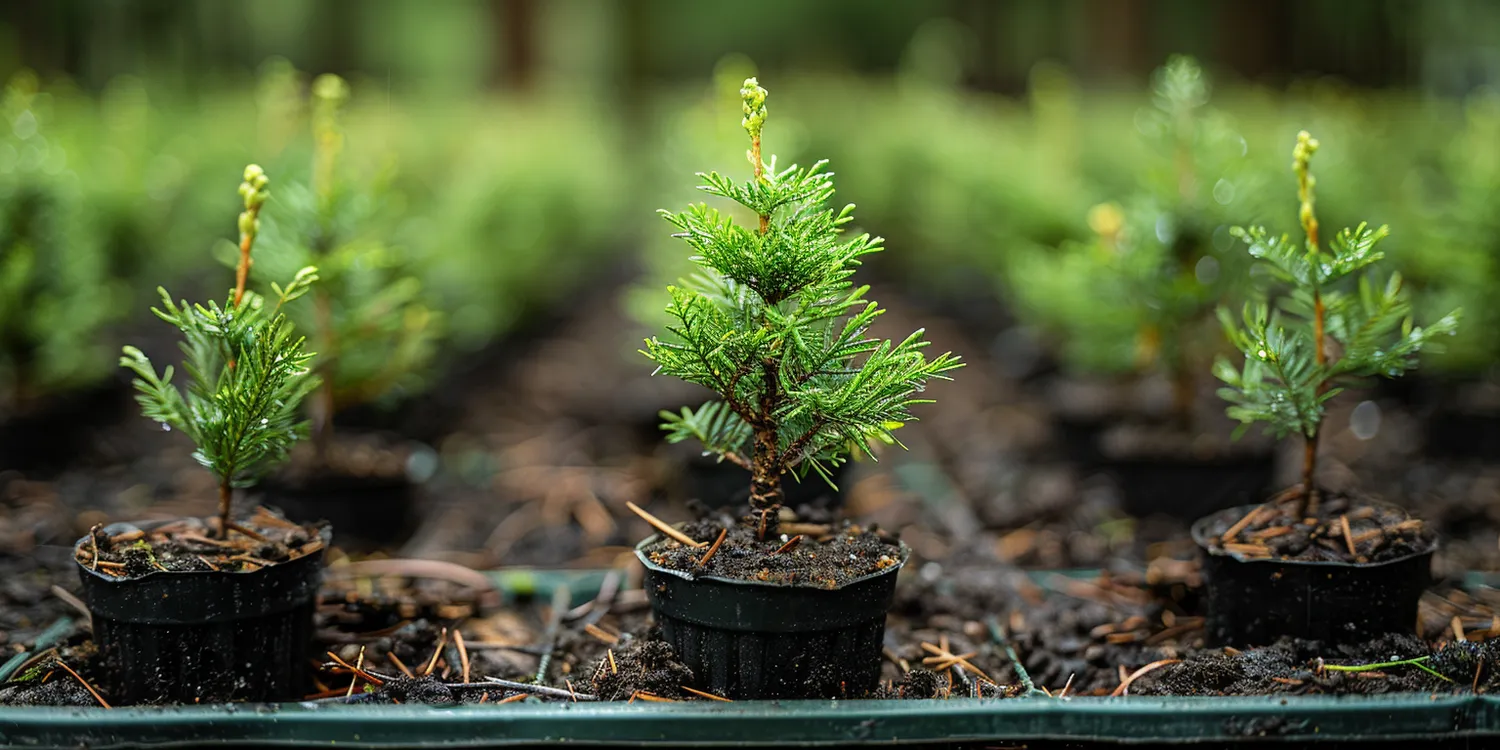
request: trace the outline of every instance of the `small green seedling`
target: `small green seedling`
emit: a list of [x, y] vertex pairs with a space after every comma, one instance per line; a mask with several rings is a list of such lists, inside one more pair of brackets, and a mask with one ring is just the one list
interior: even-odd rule
[[805, 169], [794, 166], [782, 171], [761, 158], [761, 134], [767, 116], [766, 91], [751, 77], [741, 91], [753, 178], [741, 184], [717, 173], [701, 174], [703, 191], [741, 205], [756, 218], [751, 228], [702, 203], [680, 213], [660, 212], [694, 251], [701, 273], [670, 288], [668, 339], [648, 338], [643, 353], [658, 365], [657, 371], [713, 389], [721, 398], [695, 409], [662, 413], [669, 441], [699, 440], [707, 451], [750, 471], [752, 508], [759, 514], [761, 538], [774, 531], [783, 473], [815, 471], [824, 477], [853, 450], [868, 450], [871, 439], [892, 439], [891, 431], [912, 418], [908, 411], [928, 382], [962, 365], [950, 352], [928, 360], [921, 329], [898, 343], [869, 337], [865, 329], [883, 312], [850, 280], [862, 256], [882, 249], [882, 239], [863, 234], [847, 239], [842, 228], [852, 220], [852, 205], [837, 211], [824, 207], [834, 194], [832, 175], [821, 162]]
[[320, 456], [327, 457], [337, 411], [420, 391], [434, 356], [441, 319], [422, 301], [422, 286], [415, 274], [410, 253], [388, 241], [400, 217], [399, 198], [390, 188], [390, 169], [370, 178], [351, 179], [340, 166], [346, 139], [342, 114], [351, 94], [348, 84], [337, 75], [323, 74], [313, 80], [311, 110], [313, 146], [309, 176], [287, 183], [269, 217], [263, 257], [282, 273], [308, 265], [319, 268], [321, 281], [312, 293], [312, 304], [291, 313], [300, 328], [310, 331], [320, 352], [318, 369], [322, 382], [312, 409], [314, 442]]
[[[1413, 324], [1410, 301], [1399, 274], [1392, 274], [1383, 285], [1363, 271], [1385, 257], [1376, 247], [1389, 232], [1385, 226], [1373, 230], [1365, 224], [1338, 232], [1326, 246], [1322, 241], [1314, 207], [1314, 179], [1308, 167], [1319, 143], [1306, 132], [1299, 133], [1292, 166], [1298, 180], [1299, 218], [1305, 239], [1297, 243], [1285, 235], [1275, 237], [1262, 228], [1236, 229], [1234, 234], [1248, 245], [1250, 255], [1288, 290], [1271, 305], [1264, 301], [1247, 303], [1238, 322], [1225, 308], [1218, 310], [1226, 335], [1245, 357], [1240, 370], [1222, 357], [1215, 362], [1214, 374], [1227, 385], [1218, 392], [1229, 404], [1227, 415], [1242, 422], [1239, 433], [1255, 422], [1265, 422], [1278, 437], [1297, 432], [1306, 438], [1300, 492], [1288, 494], [1298, 519], [1316, 514], [1318, 498], [1315, 476], [1318, 441], [1326, 403], [1349, 381], [1376, 376], [1396, 378], [1417, 366], [1417, 354], [1437, 336], [1454, 334], [1461, 314], [1457, 309], [1424, 328]], [[1342, 282], [1358, 279], [1351, 290]]]
[[222, 307], [212, 300], [206, 305], [174, 302], [167, 290], [158, 288], [163, 304], [152, 312], [181, 331], [187, 386], [181, 389], [170, 383], [175, 370], [169, 364], [159, 376], [144, 352], [126, 345], [120, 364], [136, 373], [134, 381], [144, 416], [187, 434], [198, 445], [193, 457], [219, 478], [219, 534], [222, 538], [234, 525], [231, 515], [232, 489], [251, 485], [285, 458], [296, 441], [305, 436], [308, 427], [300, 415], [301, 402], [320, 382], [311, 368], [313, 358], [282, 308], [307, 293], [318, 278], [316, 268], [301, 268], [285, 288], [273, 282], [274, 304], [247, 288], [252, 249], [259, 229], [258, 214], [269, 196], [268, 179], [258, 165], [246, 167], [240, 190], [245, 209], [239, 217], [240, 255], [235, 286]]
[[1173, 419], [1178, 426], [1191, 429], [1196, 394], [1216, 341], [1213, 307], [1221, 300], [1234, 294], [1238, 259], [1215, 245], [1212, 238], [1231, 210], [1243, 212], [1258, 178], [1245, 157], [1244, 139], [1223, 115], [1209, 106], [1210, 86], [1207, 77], [1193, 58], [1175, 56], [1154, 74], [1151, 107], [1141, 109], [1135, 123], [1155, 156], [1144, 165], [1133, 192], [1094, 207], [1087, 216], [1091, 236], [1087, 241], [1063, 243], [1061, 247], [1024, 247], [1010, 254], [1008, 288], [1021, 316], [1058, 344], [1064, 360], [1072, 369], [1103, 374], [1160, 372], [1173, 386]]

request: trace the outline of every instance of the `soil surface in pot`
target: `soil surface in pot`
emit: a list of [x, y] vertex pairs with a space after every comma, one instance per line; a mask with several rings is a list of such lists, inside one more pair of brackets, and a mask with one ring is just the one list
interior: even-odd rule
[[1317, 506], [1307, 518], [1297, 511], [1302, 490], [1299, 484], [1237, 519], [1221, 514], [1213, 518], [1204, 532], [1212, 552], [1232, 554], [1248, 559], [1267, 558], [1305, 562], [1375, 563], [1402, 558], [1431, 549], [1435, 535], [1425, 523], [1399, 507], [1369, 502], [1351, 494], [1319, 490]]
[[146, 530], [137, 529], [111, 535], [101, 525], [91, 529], [89, 541], [78, 546], [75, 554], [79, 565], [121, 579], [136, 578], [159, 572], [248, 572], [297, 559], [319, 551], [323, 546], [318, 527], [295, 524], [266, 508], [260, 506], [250, 517], [231, 522], [228, 535], [219, 534], [219, 519], [190, 518], [174, 521]]
[[811, 586], [834, 589], [852, 581], [900, 563], [903, 556], [898, 543], [873, 526], [865, 527], [846, 522], [839, 524], [813, 524], [782, 521], [778, 534], [759, 539], [758, 529], [748, 521], [727, 525], [709, 519], [685, 524], [680, 530], [689, 537], [709, 544], [704, 548], [695, 548], [665, 537], [643, 550], [652, 562], [672, 570], [739, 580]]

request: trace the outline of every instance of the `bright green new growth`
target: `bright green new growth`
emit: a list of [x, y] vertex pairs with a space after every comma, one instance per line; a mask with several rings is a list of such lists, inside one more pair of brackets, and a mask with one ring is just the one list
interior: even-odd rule
[[[211, 301], [206, 305], [175, 302], [165, 289], [159, 289], [163, 305], [152, 312], [183, 332], [182, 348], [188, 381], [184, 389], [170, 383], [175, 371], [169, 364], [160, 375], [144, 353], [132, 346], [124, 347], [120, 363], [138, 375], [134, 381], [144, 416], [187, 434], [198, 446], [193, 457], [220, 479], [219, 533], [224, 535], [231, 526], [230, 503], [233, 488], [249, 486], [284, 459], [296, 441], [306, 435], [307, 424], [300, 416], [300, 403], [320, 382], [311, 369], [312, 357], [282, 307], [307, 293], [318, 277], [315, 267], [299, 270], [285, 288], [273, 283], [274, 305], [255, 292], [232, 290], [223, 306]], [[254, 242], [254, 212], [267, 197], [264, 174], [252, 164], [241, 187], [246, 211], [241, 217], [242, 248]]]
[[[1266, 422], [1279, 437], [1296, 432], [1306, 438], [1299, 517], [1316, 505], [1315, 471], [1317, 442], [1326, 402], [1341, 391], [1340, 383], [1372, 376], [1397, 377], [1417, 366], [1416, 355], [1438, 335], [1453, 335], [1461, 313], [1457, 309], [1425, 328], [1413, 325], [1410, 300], [1397, 273], [1381, 285], [1360, 272], [1385, 257], [1375, 246], [1389, 233], [1385, 226], [1372, 230], [1366, 225], [1340, 231], [1326, 248], [1319, 242], [1319, 227], [1314, 208], [1314, 180], [1308, 168], [1319, 143], [1304, 131], [1298, 136], [1293, 165], [1299, 185], [1299, 218], [1306, 240], [1301, 243], [1268, 234], [1264, 228], [1236, 229], [1235, 233], [1275, 279], [1290, 287], [1274, 308], [1264, 301], [1246, 304], [1239, 322], [1225, 309], [1218, 310], [1226, 335], [1245, 357], [1241, 370], [1222, 357], [1215, 362], [1214, 374], [1227, 385], [1218, 392], [1230, 404], [1226, 413], [1241, 422], [1241, 432], [1254, 422]], [[1355, 290], [1340, 289], [1340, 283], [1358, 275]]]
[[701, 174], [703, 191], [747, 207], [758, 219], [758, 228], [745, 227], [703, 203], [679, 213], [660, 212], [694, 250], [701, 273], [670, 288], [671, 339], [649, 338], [643, 353], [659, 365], [656, 370], [715, 390], [721, 399], [678, 414], [662, 413], [670, 442], [697, 439], [711, 453], [751, 471], [751, 504], [772, 529], [781, 497], [780, 476], [789, 471], [826, 473], [855, 450], [869, 450], [870, 439], [892, 440], [891, 431], [912, 418], [908, 411], [928, 382], [962, 365], [950, 352], [927, 360], [921, 329], [898, 343], [867, 337], [866, 329], [882, 311], [864, 297], [869, 287], [854, 287], [850, 280], [863, 255], [881, 250], [881, 239], [865, 234], [846, 239], [842, 227], [852, 220], [852, 205], [836, 211], [824, 207], [835, 191], [823, 161], [803, 170], [795, 166], [782, 171], [762, 161], [760, 136], [766, 117], [766, 91], [751, 77], [741, 91], [754, 178], [742, 184], [715, 173]]

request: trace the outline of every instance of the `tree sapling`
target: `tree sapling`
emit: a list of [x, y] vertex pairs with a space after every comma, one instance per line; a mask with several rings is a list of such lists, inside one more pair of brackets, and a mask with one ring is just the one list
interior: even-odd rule
[[705, 519], [678, 530], [633, 507], [664, 535], [641, 543], [636, 552], [647, 568], [646, 588], [660, 632], [695, 676], [694, 687], [727, 698], [802, 698], [864, 695], [878, 684], [886, 613], [908, 550], [871, 527], [783, 522], [782, 478], [789, 472], [824, 475], [854, 451], [870, 451], [871, 440], [891, 440], [930, 379], [945, 377], [961, 363], [949, 352], [928, 360], [920, 329], [898, 343], [869, 337], [866, 329], [882, 311], [850, 280], [862, 257], [880, 249], [882, 241], [867, 234], [843, 236], [853, 208], [827, 209], [835, 188], [823, 162], [781, 170], [763, 160], [761, 137], [767, 114], [765, 90], [751, 77], [741, 90], [753, 177], [742, 184], [716, 173], [700, 174], [705, 192], [737, 203], [755, 217], [748, 227], [702, 203], [679, 213], [661, 212], [696, 253], [700, 273], [670, 290], [668, 338], [648, 338], [644, 352], [663, 372], [714, 390], [719, 398], [679, 414], [662, 413], [669, 441], [698, 440], [707, 452], [748, 471], [750, 513], [734, 524]]
[[1056, 342], [1067, 369], [1092, 374], [1161, 374], [1171, 385], [1170, 426], [1194, 439], [1202, 430], [1195, 407], [1215, 345], [1213, 311], [1216, 302], [1234, 293], [1241, 259], [1215, 246], [1212, 237], [1232, 210], [1243, 216], [1258, 177], [1245, 156], [1243, 138], [1222, 113], [1209, 106], [1210, 86], [1206, 75], [1191, 57], [1175, 56], [1153, 76], [1152, 107], [1142, 109], [1134, 121], [1155, 153], [1136, 180], [1140, 189], [1116, 202], [1101, 203], [1088, 212], [1089, 241], [1064, 243], [1061, 247], [1023, 247], [1010, 254], [1007, 288], [1024, 320]]
[[321, 279], [309, 298], [312, 304], [291, 314], [299, 327], [309, 331], [319, 349], [317, 370], [322, 380], [312, 405], [312, 442], [322, 463], [331, 462], [336, 413], [371, 402], [384, 402], [420, 391], [433, 358], [441, 320], [422, 300], [422, 284], [413, 272], [411, 253], [388, 241], [397, 230], [399, 196], [392, 194], [389, 168], [370, 178], [351, 179], [341, 167], [346, 138], [342, 116], [352, 91], [339, 75], [318, 75], [311, 85], [312, 159], [306, 178], [287, 181], [274, 210], [268, 215], [264, 259], [283, 273], [304, 266], [317, 266]]
[[143, 414], [168, 429], [186, 433], [197, 445], [192, 456], [218, 478], [218, 517], [95, 527], [73, 548], [112, 700], [121, 703], [289, 701], [305, 694], [308, 681], [307, 648], [313, 635], [313, 613], [329, 531], [326, 524], [305, 526], [293, 523], [265, 508], [236, 520], [232, 513], [233, 489], [249, 486], [286, 457], [293, 444], [307, 433], [300, 404], [318, 384], [310, 354], [284, 311], [287, 304], [306, 294], [317, 279], [316, 268], [302, 268], [284, 288], [273, 283], [274, 301], [248, 289], [252, 250], [260, 229], [258, 215], [269, 197], [268, 179], [259, 166], [250, 165], [243, 174], [236, 283], [223, 304], [177, 302], [162, 288], [156, 315], [181, 330], [187, 384], [174, 386], [172, 366], [159, 373], [141, 350], [126, 345], [120, 364], [132, 371]]
[[1424, 327], [1413, 325], [1410, 300], [1397, 273], [1381, 284], [1365, 270], [1383, 258], [1376, 245], [1389, 234], [1387, 227], [1345, 229], [1325, 241], [1315, 211], [1314, 180], [1309, 167], [1319, 142], [1302, 132], [1293, 151], [1293, 168], [1297, 179], [1302, 243], [1258, 228], [1234, 230], [1271, 278], [1288, 289], [1271, 305], [1264, 301], [1247, 303], [1238, 322], [1226, 309], [1219, 310], [1226, 335], [1245, 357], [1241, 369], [1221, 357], [1214, 365], [1229, 416], [1241, 422], [1239, 432], [1260, 421], [1279, 437], [1297, 432], [1305, 440], [1300, 482], [1215, 535], [1217, 548], [1244, 556], [1289, 559], [1340, 559], [1355, 562], [1378, 560], [1425, 543], [1431, 536], [1418, 521], [1385, 506], [1357, 509], [1348, 497], [1331, 495], [1317, 484], [1318, 445], [1327, 403], [1349, 382], [1371, 377], [1396, 377], [1417, 366], [1417, 354], [1437, 337], [1454, 334], [1460, 317], [1457, 310]]
[[657, 371], [713, 389], [720, 397], [696, 409], [662, 413], [669, 441], [698, 440], [708, 452], [749, 471], [751, 517], [756, 539], [775, 547], [783, 476], [788, 472], [824, 474], [855, 450], [868, 450], [871, 438], [890, 438], [893, 429], [912, 418], [909, 411], [928, 381], [961, 366], [949, 352], [928, 360], [920, 329], [898, 343], [870, 338], [865, 330], [883, 311], [850, 281], [861, 257], [882, 249], [882, 239], [866, 234], [845, 238], [842, 228], [852, 220], [852, 205], [836, 211], [824, 206], [834, 195], [833, 178], [821, 161], [808, 168], [781, 169], [763, 159], [761, 136], [767, 114], [766, 91], [751, 77], [741, 90], [753, 177], [743, 184], [716, 173], [701, 174], [704, 192], [742, 205], [756, 218], [749, 228], [703, 203], [678, 213], [660, 212], [696, 252], [700, 273], [670, 289], [668, 338], [649, 338], [643, 353], [658, 365]]
[[222, 307], [211, 300], [207, 305], [175, 302], [165, 289], [159, 289], [163, 307], [152, 312], [181, 331], [188, 382], [184, 390], [170, 383], [175, 371], [170, 365], [160, 374], [141, 350], [126, 345], [120, 364], [137, 374], [134, 382], [144, 415], [189, 436], [198, 445], [193, 457], [218, 477], [219, 499], [217, 534], [222, 538], [238, 526], [231, 516], [233, 488], [248, 487], [285, 458], [293, 445], [307, 433], [300, 411], [301, 402], [320, 382], [311, 369], [313, 358], [282, 308], [307, 293], [318, 278], [315, 267], [301, 268], [285, 287], [273, 283], [274, 303], [247, 289], [252, 249], [259, 230], [258, 215], [269, 196], [268, 179], [259, 166], [247, 166], [239, 191], [245, 206], [239, 218], [239, 256], [235, 286]]

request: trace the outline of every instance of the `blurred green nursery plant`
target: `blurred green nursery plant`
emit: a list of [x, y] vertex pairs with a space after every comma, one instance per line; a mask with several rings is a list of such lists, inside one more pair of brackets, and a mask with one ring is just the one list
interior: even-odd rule
[[703, 191], [745, 208], [754, 219], [750, 227], [703, 203], [678, 213], [660, 212], [695, 253], [698, 274], [670, 288], [668, 336], [648, 338], [643, 353], [658, 365], [656, 370], [714, 390], [720, 397], [697, 408], [662, 414], [669, 441], [698, 440], [706, 451], [750, 471], [750, 504], [757, 513], [761, 539], [774, 533], [782, 497], [781, 478], [786, 472], [826, 474], [853, 450], [868, 450], [871, 438], [890, 439], [892, 430], [907, 421], [928, 381], [962, 366], [957, 357], [947, 353], [928, 359], [920, 329], [898, 343], [868, 337], [867, 328], [883, 311], [850, 281], [863, 256], [882, 250], [882, 239], [865, 234], [846, 238], [842, 228], [852, 220], [852, 205], [836, 211], [826, 206], [834, 194], [833, 178], [823, 162], [778, 171], [774, 160], [762, 160], [761, 136], [767, 115], [766, 91], [751, 77], [741, 91], [753, 178], [743, 184], [715, 172], [701, 174]]
[[1174, 57], [1153, 76], [1152, 107], [1139, 111], [1135, 125], [1149, 143], [1153, 157], [1138, 182], [1144, 189], [1119, 201], [1098, 204], [1087, 213], [1090, 240], [1066, 242], [1056, 248], [1023, 244], [1012, 253], [1005, 281], [1021, 315], [1058, 347], [1066, 366], [1077, 371], [1112, 374], [1162, 372], [1173, 382], [1173, 416], [1182, 427], [1191, 427], [1196, 386], [1212, 346], [1214, 304], [1235, 292], [1241, 260], [1228, 251], [1227, 213], [1244, 215], [1248, 197], [1258, 192], [1258, 178], [1247, 160], [1245, 141], [1223, 114], [1209, 107], [1209, 80], [1192, 57]]
[[305, 179], [288, 181], [267, 211], [263, 258], [278, 276], [303, 266], [317, 266], [322, 282], [312, 292], [310, 304], [292, 312], [299, 328], [310, 331], [320, 350], [319, 367], [322, 383], [313, 406], [314, 444], [326, 456], [336, 413], [346, 408], [372, 402], [386, 402], [422, 391], [429, 375], [443, 318], [424, 302], [415, 252], [392, 241], [403, 217], [402, 197], [393, 189], [390, 169], [368, 177], [348, 178], [339, 158], [346, 144], [341, 114], [350, 96], [349, 85], [335, 74], [317, 76], [311, 86], [312, 159]]
[[271, 284], [273, 298], [269, 299], [247, 289], [252, 250], [260, 229], [259, 214], [269, 196], [268, 179], [259, 166], [247, 166], [240, 189], [245, 205], [239, 219], [239, 261], [236, 268], [236, 283], [222, 306], [211, 300], [206, 305], [174, 300], [165, 289], [158, 288], [162, 304], [152, 312], [181, 331], [186, 388], [173, 385], [174, 368], [169, 365], [160, 373], [140, 349], [126, 345], [119, 363], [136, 374], [134, 381], [144, 416], [188, 435], [197, 445], [193, 457], [217, 476], [219, 488], [218, 534], [223, 537], [234, 525], [231, 513], [233, 489], [252, 485], [286, 458], [292, 446], [307, 433], [300, 409], [303, 399], [320, 384], [312, 366], [313, 358], [284, 307], [311, 290], [319, 275], [314, 267], [301, 268], [286, 286]]
[[1305, 132], [1299, 133], [1292, 165], [1297, 178], [1302, 241], [1270, 234], [1263, 228], [1235, 229], [1235, 235], [1249, 247], [1249, 254], [1285, 289], [1272, 304], [1262, 300], [1246, 303], [1239, 321], [1223, 307], [1218, 311], [1225, 333], [1245, 359], [1240, 369], [1222, 357], [1215, 362], [1213, 373], [1225, 384], [1219, 393], [1229, 404], [1228, 415], [1241, 422], [1240, 433], [1252, 423], [1265, 422], [1278, 437], [1300, 433], [1305, 441], [1300, 490], [1285, 496], [1294, 506], [1293, 519], [1316, 516], [1319, 494], [1315, 477], [1318, 445], [1326, 405], [1349, 381], [1372, 377], [1398, 377], [1417, 366], [1416, 356], [1437, 337], [1455, 334], [1460, 316], [1458, 309], [1424, 327], [1413, 324], [1412, 303], [1399, 274], [1393, 273], [1382, 283], [1366, 270], [1385, 256], [1377, 247], [1389, 230], [1361, 224], [1324, 240], [1315, 211], [1315, 181], [1309, 165], [1319, 143]]
[[0, 415], [22, 411], [43, 396], [66, 393], [98, 382], [107, 376], [109, 358], [101, 340], [101, 328], [119, 317], [122, 292], [118, 283], [110, 279], [107, 258], [89, 227], [81, 183], [59, 138], [50, 130], [52, 97], [40, 90], [36, 76], [24, 71], [11, 78], [0, 101]]

